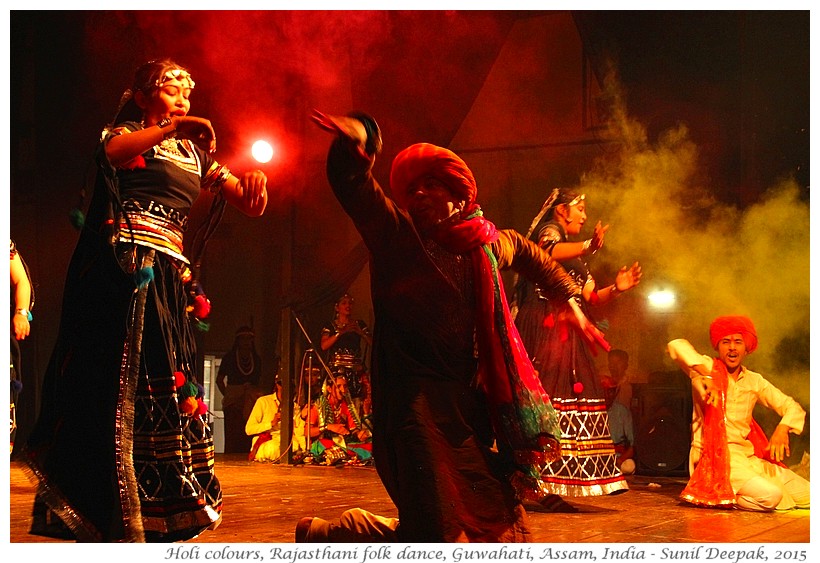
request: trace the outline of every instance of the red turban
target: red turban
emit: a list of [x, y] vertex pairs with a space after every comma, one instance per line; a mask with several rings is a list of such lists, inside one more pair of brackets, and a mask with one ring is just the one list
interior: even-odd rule
[[738, 333], [742, 335], [746, 347], [747, 353], [751, 353], [757, 348], [758, 340], [755, 328], [752, 322], [748, 317], [742, 316], [723, 316], [715, 319], [710, 326], [710, 338], [713, 348], [717, 349], [719, 341], [726, 336]]
[[406, 209], [411, 195], [408, 191], [414, 182], [422, 177], [431, 176], [442, 182], [454, 196], [465, 201], [469, 204], [474, 202], [477, 194], [477, 186], [473, 174], [462, 159], [448, 149], [425, 143], [418, 143], [403, 150], [393, 159], [390, 180], [393, 197], [399, 207]]

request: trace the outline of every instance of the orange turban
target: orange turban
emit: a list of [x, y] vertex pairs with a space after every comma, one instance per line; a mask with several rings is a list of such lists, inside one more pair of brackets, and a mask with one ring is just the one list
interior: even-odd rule
[[442, 182], [457, 198], [464, 200], [469, 204], [474, 202], [477, 194], [477, 185], [472, 173], [464, 161], [450, 150], [427, 143], [418, 143], [403, 150], [393, 160], [390, 178], [391, 188], [394, 200], [401, 208], [406, 209], [411, 196], [409, 192], [411, 185], [417, 180], [423, 177], [431, 176]]
[[748, 317], [742, 316], [723, 316], [715, 319], [710, 326], [710, 340], [714, 349], [717, 349], [718, 343], [725, 336], [740, 333], [743, 338], [746, 347], [747, 353], [751, 353], [757, 348], [758, 340], [755, 328], [752, 322]]

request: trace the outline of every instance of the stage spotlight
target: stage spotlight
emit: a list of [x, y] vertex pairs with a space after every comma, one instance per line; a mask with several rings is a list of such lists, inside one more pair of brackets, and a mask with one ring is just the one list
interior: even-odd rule
[[251, 153], [255, 160], [261, 163], [266, 163], [270, 161], [273, 156], [273, 148], [267, 141], [259, 140], [252, 145]]
[[657, 290], [650, 293], [647, 298], [651, 307], [658, 309], [669, 309], [674, 306], [676, 299], [675, 294], [669, 290]]

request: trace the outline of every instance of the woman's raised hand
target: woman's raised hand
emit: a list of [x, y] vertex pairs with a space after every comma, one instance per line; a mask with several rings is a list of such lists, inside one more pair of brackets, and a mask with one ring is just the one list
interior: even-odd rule
[[616, 275], [615, 284], [616, 288], [620, 291], [626, 291], [637, 285], [640, 281], [642, 274], [641, 268], [638, 262], [635, 262], [632, 266], [628, 268], [625, 266], [621, 268]]
[[246, 206], [246, 212], [254, 216], [261, 215], [265, 208], [267, 203], [266, 176], [261, 170], [252, 170], [242, 174], [239, 185], [241, 191], [240, 195]]
[[189, 140], [202, 149], [211, 153], [215, 152], [216, 148], [216, 139], [215, 132], [209, 120], [204, 118], [185, 115], [187, 116], [178, 116], [173, 118], [176, 132], [176, 137]]
[[594, 229], [593, 236], [590, 243], [589, 252], [594, 253], [604, 246], [604, 236], [606, 232], [609, 228], [609, 225], [603, 226], [602, 225], [601, 221], [598, 221]]

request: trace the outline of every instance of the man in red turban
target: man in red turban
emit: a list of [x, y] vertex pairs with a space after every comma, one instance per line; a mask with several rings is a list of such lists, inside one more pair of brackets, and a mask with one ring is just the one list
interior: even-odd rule
[[757, 335], [754, 325], [749, 317], [741, 316], [722, 316], [715, 319], [710, 326], [710, 340], [714, 349], [718, 350], [718, 344], [722, 338], [732, 334], [741, 334], [745, 344], [747, 354], [753, 352], [757, 347], [758, 342]]
[[[787, 468], [783, 463], [790, 456], [789, 433], [801, 434], [804, 425], [805, 411], [794, 399], [786, 395], [759, 374], [746, 368], [742, 362], [758, 345], [757, 333], [751, 320], [744, 316], [723, 316], [715, 319], [710, 327], [710, 342], [718, 354], [716, 358], [698, 354], [687, 340], [672, 340], [668, 345], [670, 355], [692, 379], [694, 400], [693, 435], [690, 453], [690, 480], [681, 495], [684, 500], [700, 506], [732, 506], [747, 510], [762, 511], [810, 508], [810, 486], [808, 481]], [[769, 441], [751, 415], [757, 402], [782, 416]]]
[[390, 180], [394, 200], [402, 208], [407, 209], [412, 195], [408, 190], [419, 178], [432, 177], [443, 183], [451, 193], [461, 200], [467, 203], [473, 203], [477, 194], [477, 186], [473, 174], [464, 161], [450, 150], [427, 143], [418, 143], [403, 150], [395, 158], [392, 165]]
[[513, 267], [545, 288], [557, 307], [563, 307], [589, 339], [601, 335], [580, 312], [574, 299], [581, 289], [546, 252], [517, 232], [495, 228], [476, 203], [477, 183], [464, 161], [446, 148], [420, 143], [401, 151], [392, 163], [390, 196], [381, 187], [370, 172], [382, 139], [374, 119], [362, 114], [343, 118], [315, 113], [314, 122], [335, 136], [328, 156], [327, 172], [332, 191], [356, 226], [370, 253], [371, 289], [375, 317], [371, 369], [374, 464], [398, 511], [398, 520], [381, 518], [360, 510], [346, 511], [338, 526], [318, 518], [306, 518], [297, 526], [296, 541], [320, 542], [397, 540], [403, 542], [509, 542], [529, 540], [526, 512], [511, 483], [512, 474], [538, 478], [537, 465], [559, 453], [556, 439], [560, 434], [557, 416], [533, 369], [510, 316], [499, 272]]

